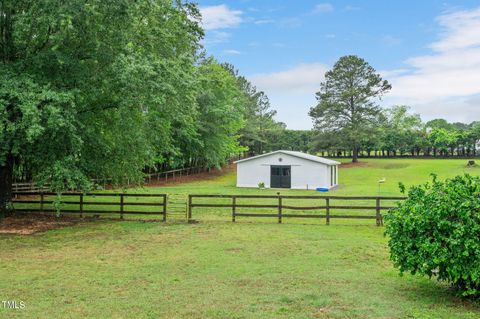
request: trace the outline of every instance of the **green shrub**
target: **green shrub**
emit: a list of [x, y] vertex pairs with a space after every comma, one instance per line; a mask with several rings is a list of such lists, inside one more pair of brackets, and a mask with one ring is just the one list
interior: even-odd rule
[[[411, 187], [408, 192], [408, 199], [387, 213], [385, 217], [386, 227], [386, 234], [389, 238], [390, 257], [402, 274], [406, 272], [434, 277], [453, 285], [462, 296], [480, 297], [480, 178], [466, 174], [442, 182], [433, 177], [433, 182], [424, 185]], [[406, 187], [400, 185], [402, 192]]]

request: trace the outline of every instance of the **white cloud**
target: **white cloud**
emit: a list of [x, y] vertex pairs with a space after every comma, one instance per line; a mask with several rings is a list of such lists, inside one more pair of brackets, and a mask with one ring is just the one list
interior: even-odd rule
[[311, 121], [308, 115], [309, 108], [315, 105], [315, 93], [319, 90], [320, 84], [324, 79], [324, 75], [328, 67], [319, 63], [311, 63], [307, 64], [301, 64], [282, 71], [269, 73], [256, 74], [249, 77], [252, 82], [260, 90], [264, 91], [269, 97], [274, 108], [278, 111], [277, 120], [287, 123], [289, 128], [296, 129], [306, 129], [311, 128]]
[[313, 13], [315, 14], [332, 12], [334, 9], [333, 5], [329, 3], [320, 3], [315, 6], [312, 12]]
[[472, 96], [480, 94], [480, 8], [468, 11], [458, 11], [445, 14], [437, 18], [442, 30], [437, 41], [431, 44], [432, 51], [430, 55], [419, 56], [408, 59], [406, 63], [409, 67], [409, 73], [393, 74], [391, 79], [387, 78], [392, 84], [393, 88], [386, 101], [392, 103], [409, 104], [426, 118], [443, 117], [453, 120], [461, 120], [470, 121], [476, 118], [480, 118], [480, 105], [468, 103]]
[[283, 28], [297, 28], [301, 26], [302, 25], [302, 21], [300, 18], [296, 17], [292, 17], [290, 18], [286, 18], [279, 21], [279, 26]]
[[237, 10], [233, 10], [222, 4], [222, 5], [203, 7], [199, 8], [202, 16], [202, 23], [205, 30], [210, 30], [230, 28], [238, 26], [242, 21], [242, 11]]
[[229, 42], [231, 35], [231, 34], [227, 32], [221, 31], [212, 30], [204, 40], [205, 45], [212, 45], [216, 44]]
[[318, 63], [313, 63], [309, 64], [301, 64], [286, 70], [277, 72], [257, 74], [250, 77], [253, 83], [258, 86], [262, 90], [267, 91], [296, 92], [309, 93], [313, 94], [318, 89], [321, 82], [323, 81], [325, 72], [329, 69], [325, 65]]
[[392, 77], [397, 77], [405, 74], [409, 72], [409, 69], [394, 69], [392, 70], [387, 70], [379, 71], [380, 75], [384, 78], [389, 79]]
[[401, 44], [402, 42], [402, 40], [401, 39], [391, 35], [384, 35], [382, 39], [383, 43], [384, 43], [388, 46], [396, 46]]
[[[414, 112], [420, 113], [424, 120], [442, 117], [452, 121], [470, 122], [474, 120], [480, 119], [480, 8], [468, 11], [460, 11], [447, 13], [437, 18], [439, 25], [442, 29], [437, 40], [429, 45], [432, 50], [431, 54], [413, 57], [405, 61], [405, 68], [380, 71], [383, 77], [392, 83], [393, 89], [384, 99], [382, 104], [388, 106], [395, 103], [411, 105]], [[324, 79], [324, 74], [330, 67], [320, 63], [312, 63], [298, 65], [282, 71], [251, 75], [249, 79], [269, 96], [273, 106], [278, 110], [278, 120], [286, 122], [291, 129], [306, 129], [312, 127], [311, 120], [308, 115], [310, 107], [316, 105], [315, 94], [319, 89], [319, 85]]]
[[224, 50], [223, 53], [229, 55], [240, 55], [241, 53], [240, 51], [233, 49], [226, 49], [228, 50]]
[[435, 42], [430, 46], [436, 51], [448, 51], [458, 49], [463, 49], [480, 45], [480, 8], [468, 11], [469, 10], [455, 12], [443, 15], [437, 18], [437, 21], [444, 30], [439, 41]]
[[271, 19], [262, 19], [254, 21], [254, 24], [259, 25], [267, 24], [271, 24], [275, 22], [275, 20]]

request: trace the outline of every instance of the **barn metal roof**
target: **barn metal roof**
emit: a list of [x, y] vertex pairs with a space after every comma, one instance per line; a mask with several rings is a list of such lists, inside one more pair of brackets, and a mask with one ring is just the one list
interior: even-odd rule
[[267, 156], [274, 154], [281, 153], [308, 160], [328, 165], [338, 165], [342, 163], [335, 161], [321, 157], [296, 151], [280, 150], [279, 150], [272, 152], [263, 154], [248, 158], [237, 161], [233, 163], [239, 163], [259, 158]]

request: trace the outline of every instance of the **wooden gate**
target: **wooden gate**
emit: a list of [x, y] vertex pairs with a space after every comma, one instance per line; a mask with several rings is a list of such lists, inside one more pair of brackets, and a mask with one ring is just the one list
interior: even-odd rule
[[168, 194], [167, 197], [167, 216], [168, 220], [181, 220], [185, 221], [188, 219], [187, 212], [188, 208], [187, 201], [187, 194]]

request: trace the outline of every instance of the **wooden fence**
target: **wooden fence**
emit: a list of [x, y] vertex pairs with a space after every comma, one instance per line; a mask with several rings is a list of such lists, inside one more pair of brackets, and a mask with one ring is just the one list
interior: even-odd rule
[[[152, 180], [161, 181], [161, 180], [166, 182], [170, 179], [175, 179], [179, 177], [191, 175], [209, 171], [211, 169], [207, 167], [188, 167], [184, 168], [166, 171], [151, 173], [147, 174], [144, 180], [148, 183], [152, 183]], [[14, 182], [12, 185], [13, 192], [18, 193], [35, 192], [48, 191], [50, 184], [46, 183], [43, 187], [38, 186], [35, 182]], [[104, 188], [106, 188], [107, 184], [111, 183], [112, 179], [92, 179], [91, 181], [96, 184], [103, 185]], [[127, 186], [131, 185], [130, 181], [127, 181]]]
[[187, 167], [189, 168], [184, 168], [166, 171], [153, 173], [148, 174], [148, 175], [145, 179], [145, 181], [152, 182], [150, 181], [155, 179], [158, 181], [163, 180], [168, 181], [169, 177], [171, 179], [175, 179], [176, 177], [187, 176], [189, 175], [201, 173], [209, 170], [209, 168], [201, 167]]
[[[16, 212], [50, 212], [73, 213], [80, 214], [80, 218], [87, 214], [113, 214], [118, 213], [122, 219], [126, 215], [134, 214], [137, 215], [163, 215], [163, 221], [166, 221], [167, 211], [167, 194], [141, 194], [109, 193], [65, 193], [61, 194], [61, 199], [57, 201], [57, 194], [46, 192], [20, 192], [14, 194], [13, 204]], [[131, 207], [141, 207], [142, 210], [135, 210]], [[98, 209], [105, 205], [110, 209]], [[56, 205], [66, 206], [59, 208], [54, 206]], [[146, 201], [147, 197], [151, 201]], [[150, 210], [145, 209], [150, 207]]]
[[42, 187], [38, 186], [36, 183], [32, 182], [26, 182], [22, 183], [13, 183], [12, 186], [12, 191], [16, 193], [27, 192], [36, 192], [47, 191], [49, 185], [45, 185]]
[[[200, 195], [190, 194], [186, 203], [188, 220], [192, 221], [195, 208], [222, 208], [231, 210], [231, 219], [234, 223], [239, 217], [275, 218], [280, 224], [284, 218], [298, 218], [325, 219], [328, 226], [331, 219], [375, 219], [377, 227], [383, 225], [382, 211], [393, 208], [392, 204], [386, 206], [385, 202], [400, 201], [407, 197], [383, 196], [306, 196], [284, 195]], [[12, 202], [16, 212], [48, 212], [77, 213], [82, 217], [86, 214], [119, 214], [121, 219], [127, 214], [146, 215], [163, 215], [163, 222], [167, 220], [168, 202], [166, 194], [87, 193], [63, 193], [59, 200], [56, 193], [40, 192], [19, 192]], [[343, 214], [343, 211], [359, 210], [361, 214]], [[351, 205], [351, 201], [357, 201], [357, 205]], [[244, 211], [245, 209], [256, 210], [256, 212]], [[139, 207], [140, 211], [132, 208]]]
[[[243, 195], [189, 195], [188, 200], [188, 218], [190, 221], [193, 217], [193, 210], [195, 207], [224, 208], [231, 208], [232, 221], [235, 222], [238, 217], [265, 217], [276, 218], [280, 224], [283, 218], [325, 218], [327, 226], [330, 224], [330, 219], [340, 218], [347, 219], [375, 219], [377, 227], [383, 225], [383, 221], [382, 210], [388, 210], [396, 206], [382, 206], [382, 201], [395, 201], [407, 199], [404, 197], [368, 196], [307, 196]], [[334, 214], [331, 210], [371, 210], [373, 214], [367, 215], [352, 215]], [[267, 199], [274, 200], [276, 204], [252, 204], [254, 203], [241, 204], [237, 203], [239, 199], [248, 199], [252, 200]], [[375, 205], [342, 205], [331, 203], [338, 200], [343, 202], [356, 201], [373, 201]], [[221, 204], [213, 202], [208, 202], [196, 203], [195, 200], [200, 198], [209, 199], [218, 199], [220, 198], [232, 200], [227, 204]], [[285, 210], [302, 211], [323, 210], [324, 214], [300, 214], [284, 213]], [[271, 212], [265, 213], [238, 212], [238, 209], [245, 209], [243, 208], [260, 209], [275, 209]], [[287, 200], [304, 200], [308, 202], [310, 206], [286, 205], [284, 201]], [[324, 205], [313, 205], [320, 201], [324, 202]]]

